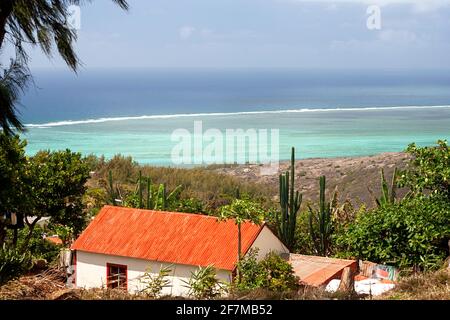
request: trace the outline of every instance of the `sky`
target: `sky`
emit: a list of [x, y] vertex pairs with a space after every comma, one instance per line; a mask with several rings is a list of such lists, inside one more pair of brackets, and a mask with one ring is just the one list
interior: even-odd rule
[[[81, 6], [81, 26], [76, 47], [85, 69], [96, 68], [277, 68], [379, 69], [383, 68], [450, 69], [450, 37], [450, 0], [150, 0], [129, 0], [130, 12], [123, 12], [112, 1], [98, 0]], [[50, 61], [36, 49], [31, 52], [31, 68], [62, 68], [65, 64], [56, 57]], [[373, 12], [367, 13], [368, 7], [375, 4], [379, 6], [381, 15], [381, 28], [369, 30], [367, 22]]]

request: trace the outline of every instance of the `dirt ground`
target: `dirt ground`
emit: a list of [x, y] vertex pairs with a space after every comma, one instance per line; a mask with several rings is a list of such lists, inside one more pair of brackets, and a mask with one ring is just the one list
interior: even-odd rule
[[[386, 178], [390, 183], [394, 168], [404, 169], [409, 161], [409, 156], [404, 153], [383, 153], [375, 156], [355, 157], [329, 158], [319, 158], [300, 160], [296, 161], [295, 170], [296, 174], [296, 188], [302, 192], [304, 200], [308, 201], [317, 201], [318, 197], [319, 184], [318, 180], [321, 175], [325, 175], [327, 179], [327, 192], [333, 192], [337, 185], [340, 200], [351, 199], [355, 205], [365, 203], [370, 206], [373, 205], [373, 198], [369, 190], [370, 189], [377, 197], [380, 193], [380, 170], [384, 169]], [[240, 178], [245, 181], [254, 182], [264, 184], [271, 189], [275, 198], [278, 192], [279, 174], [289, 169], [290, 162], [286, 161], [281, 163], [278, 171], [267, 174], [269, 165], [242, 165], [215, 169], [216, 172], [222, 173]], [[400, 189], [399, 194], [404, 193]]]

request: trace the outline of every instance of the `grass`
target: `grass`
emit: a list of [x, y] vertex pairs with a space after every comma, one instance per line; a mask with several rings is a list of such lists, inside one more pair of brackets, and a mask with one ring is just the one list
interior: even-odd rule
[[98, 194], [90, 202], [96, 202], [94, 206], [101, 206], [106, 198], [105, 190], [107, 189], [109, 171], [111, 171], [113, 176], [114, 184], [119, 186], [123, 195], [134, 191], [140, 170], [143, 177], [150, 177], [153, 185], [160, 184], [166, 184], [168, 190], [172, 190], [179, 185], [182, 185], [181, 199], [185, 199], [194, 198], [200, 200], [208, 210], [214, 210], [223, 205], [228, 204], [231, 199], [235, 197], [238, 188], [241, 195], [246, 195], [264, 205], [270, 206], [273, 195], [273, 190], [271, 190], [263, 184], [243, 181], [239, 178], [224, 174], [219, 173], [205, 168], [193, 168], [189, 169], [183, 168], [157, 167], [146, 165], [140, 165], [133, 161], [131, 157], [126, 157], [118, 155], [108, 161], [103, 158], [97, 158], [92, 155], [89, 159], [91, 169], [94, 173], [88, 183], [88, 194]]
[[51, 295], [54, 293], [65, 289], [66, 276], [64, 271], [60, 269], [49, 269], [45, 271], [37, 274], [30, 274], [8, 282], [2, 286], [0, 286], [0, 300], [41, 300], [50, 299]]
[[[11, 281], [0, 287], [0, 300], [45, 300], [49, 299], [70, 300], [153, 300], [144, 294], [130, 294], [121, 290], [97, 289], [65, 289], [65, 278], [63, 270], [50, 269], [38, 274], [28, 275]], [[433, 272], [423, 273], [403, 278], [394, 289], [380, 296], [373, 298], [379, 300], [450, 300], [450, 272], [448, 268]], [[321, 288], [303, 286], [297, 291], [280, 293], [259, 289], [238, 293], [229, 297], [229, 299], [248, 300], [333, 300], [366, 299], [362, 296], [350, 296], [344, 293], [330, 293]], [[167, 296], [159, 299], [166, 300], [179, 300], [187, 298]]]
[[435, 272], [423, 273], [410, 276], [402, 279], [396, 287], [392, 290], [377, 298], [379, 299], [388, 300], [450, 300], [450, 269], [446, 268]]

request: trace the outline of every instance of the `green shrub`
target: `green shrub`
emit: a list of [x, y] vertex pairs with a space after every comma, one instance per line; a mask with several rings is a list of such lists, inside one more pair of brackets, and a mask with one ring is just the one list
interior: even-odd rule
[[0, 249], [0, 286], [8, 281], [16, 278], [28, 271], [31, 267], [32, 261], [30, 253], [19, 253], [19, 251], [14, 248], [10, 248], [5, 243]]
[[257, 260], [258, 250], [251, 250], [241, 261], [238, 265], [238, 267], [241, 273], [241, 281], [235, 283], [236, 289], [243, 291], [252, 290], [260, 288], [275, 292], [284, 292], [298, 288], [298, 280], [294, 273], [291, 265], [275, 253], [268, 253], [263, 260], [259, 261]]
[[203, 202], [201, 200], [194, 198], [191, 198], [187, 199], [183, 199], [179, 200], [177, 204], [174, 205], [171, 209], [178, 212], [191, 213], [206, 213]]
[[[45, 259], [50, 263], [55, 261], [58, 257], [61, 247], [60, 245], [57, 245], [43, 238], [44, 231], [40, 226], [36, 226], [33, 230], [27, 246], [26, 247], [27, 252], [31, 254], [33, 258], [38, 259]], [[24, 243], [25, 242], [29, 232], [28, 228], [24, 228], [19, 230], [18, 235], [17, 248], [22, 248]]]
[[164, 288], [170, 287], [171, 282], [168, 278], [172, 272], [172, 269], [169, 267], [161, 267], [158, 274], [153, 274], [150, 268], [144, 274], [139, 280], [140, 280], [144, 287], [141, 292], [152, 298], [159, 298]]
[[410, 144], [406, 151], [413, 156], [409, 168], [405, 171], [401, 173], [401, 177], [399, 182], [400, 186], [408, 187], [414, 194], [419, 194], [425, 191], [446, 196], [450, 201], [450, 147], [445, 140], [438, 140], [437, 146], [423, 147], [417, 147], [416, 144]]
[[293, 271], [291, 264], [285, 260], [275, 253], [269, 253], [261, 262], [262, 267], [265, 271], [267, 275], [265, 284], [266, 288], [272, 291], [279, 292], [283, 292], [295, 289], [298, 287], [298, 280]]
[[240, 272], [241, 280], [240, 282], [236, 281], [235, 285], [238, 290], [252, 290], [257, 288], [261, 288], [265, 287], [266, 273], [261, 264], [257, 258], [258, 250], [251, 249], [242, 259], [238, 264], [238, 267]]
[[422, 269], [432, 269], [438, 267], [448, 254], [447, 242], [450, 236], [450, 206], [445, 197], [420, 197], [412, 199], [407, 199], [398, 204], [393, 204], [358, 215], [356, 221], [348, 226], [346, 232], [341, 234], [337, 240], [338, 245], [342, 248], [346, 248], [346, 252], [339, 255], [356, 257], [380, 263], [392, 264], [401, 267], [414, 267]]
[[307, 212], [302, 212], [298, 215], [296, 228], [295, 233], [295, 243], [292, 249], [292, 253], [293, 252], [301, 254], [311, 255], [315, 254], [315, 250], [313, 242], [311, 241], [309, 220], [309, 216]]
[[219, 280], [216, 276], [216, 271], [214, 267], [210, 265], [206, 267], [200, 267], [198, 270], [191, 273], [191, 278], [185, 282], [188, 289], [189, 287], [189, 296], [193, 297], [196, 299], [212, 299], [221, 296], [225, 291], [225, 284]]
[[[224, 174], [218, 173], [208, 168], [181, 168], [159, 167], [147, 165], [140, 165], [131, 158], [118, 155], [110, 160], [106, 160], [101, 157], [96, 160], [91, 156], [86, 161], [95, 172], [89, 183], [89, 188], [100, 188], [106, 191], [109, 187], [108, 177], [110, 170], [114, 179], [114, 185], [118, 188], [123, 199], [135, 192], [136, 182], [139, 176], [139, 171], [143, 176], [151, 178], [153, 185], [165, 184], [168, 190], [173, 190], [178, 186], [182, 184], [183, 188], [180, 194], [180, 200], [197, 199], [202, 203], [205, 213], [212, 213], [222, 206], [230, 203], [235, 197], [236, 193], [236, 189], [240, 189], [242, 196], [246, 195], [253, 200], [268, 206], [273, 204], [272, 197], [274, 194], [275, 190], [265, 185], [249, 182], [241, 181], [239, 178]], [[193, 203], [191, 209], [196, 209], [197, 204]], [[189, 211], [189, 203], [185, 203]], [[101, 200], [106, 201], [102, 196]]]

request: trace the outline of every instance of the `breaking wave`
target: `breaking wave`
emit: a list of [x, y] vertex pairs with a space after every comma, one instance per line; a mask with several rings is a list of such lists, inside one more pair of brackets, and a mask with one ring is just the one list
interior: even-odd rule
[[223, 112], [211, 113], [201, 113], [161, 115], [126, 116], [122, 117], [107, 117], [94, 119], [78, 120], [70, 120], [51, 122], [39, 124], [26, 124], [25, 126], [29, 128], [44, 128], [64, 126], [87, 124], [122, 121], [135, 120], [158, 119], [167, 119], [191, 117], [203, 117], [226, 116], [247, 115], [270, 114], [300, 113], [315, 112], [355, 111], [368, 111], [391, 110], [425, 109], [450, 108], [450, 105], [443, 105], [441, 106], [404, 106], [382, 107], [372, 107], [340, 108], [322, 108], [314, 109], [308, 108], [279, 110], [257, 111], [228, 112], [230, 113]]

